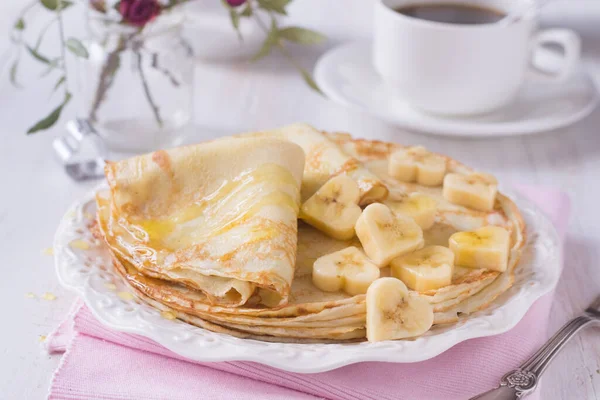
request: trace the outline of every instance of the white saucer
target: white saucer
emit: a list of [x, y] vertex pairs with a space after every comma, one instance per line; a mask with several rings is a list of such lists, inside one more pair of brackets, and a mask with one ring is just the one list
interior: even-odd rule
[[[520, 135], [552, 130], [572, 124], [582, 119], [592, 112], [599, 100], [598, 90], [592, 78], [580, 67], [567, 81], [560, 83], [542, 83], [526, 82], [516, 100], [511, 104], [501, 109], [485, 115], [457, 118], [438, 116], [424, 113], [411, 107], [402, 99], [390, 93], [386, 90], [382, 81], [371, 65], [371, 45], [367, 42], [361, 41], [344, 44], [329, 51], [320, 58], [315, 67], [315, 78], [318, 85], [327, 96], [334, 101], [349, 107], [360, 110], [398, 126], [409, 129], [429, 133], [450, 136], [482, 137]], [[547, 54], [536, 54], [536, 59], [552, 59], [552, 54], [548, 50]]]

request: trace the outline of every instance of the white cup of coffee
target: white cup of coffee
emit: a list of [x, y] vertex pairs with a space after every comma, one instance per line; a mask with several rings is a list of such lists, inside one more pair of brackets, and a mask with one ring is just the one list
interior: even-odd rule
[[[373, 65], [384, 81], [386, 88], [407, 101], [416, 108], [432, 113], [446, 115], [471, 115], [490, 112], [512, 102], [525, 80], [531, 78], [547, 82], [562, 81], [568, 77], [578, 62], [580, 55], [580, 40], [577, 34], [567, 29], [553, 29], [538, 31], [536, 17], [531, 11], [531, 0], [467, 0], [463, 3], [451, 0], [377, 0], [375, 8], [373, 55]], [[550, 70], [544, 70], [535, 64], [533, 56], [537, 48], [550, 44], [557, 45], [564, 50], [559, 66]], [[502, 21], [504, 16], [518, 14], [522, 9], [524, 13], [520, 18], [509, 23]]]

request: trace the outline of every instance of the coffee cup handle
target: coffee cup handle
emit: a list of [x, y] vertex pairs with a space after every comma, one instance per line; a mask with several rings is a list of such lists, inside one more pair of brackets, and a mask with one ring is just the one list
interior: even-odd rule
[[[533, 38], [532, 43], [532, 58], [530, 62], [530, 74], [534, 80], [545, 82], [561, 82], [567, 79], [574, 70], [577, 65], [580, 58], [581, 44], [581, 40], [578, 34], [571, 30], [567, 29], [548, 29], [537, 33]], [[561, 55], [556, 52], [542, 49], [543, 47], [550, 44], [556, 45], [562, 48], [564, 54]]]

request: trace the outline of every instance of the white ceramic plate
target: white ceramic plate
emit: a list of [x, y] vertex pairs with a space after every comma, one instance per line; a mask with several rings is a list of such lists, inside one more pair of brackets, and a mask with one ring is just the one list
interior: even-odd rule
[[[487, 137], [528, 134], [552, 130], [575, 123], [590, 114], [597, 105], [600, 98], [593, 79], [580, 66], [570, 78], [561, 83], [544, 83], [526, 82], [513, 103], [501, 109], [485, 115], [461, 118], [442, 117], [424, 113], [409, 106], [407, 102], [393, 94], [389, 91], [371, 65], [371, 45], [367, 42], [362, 41], [344, 44], [325, 53], [317, 62], [314, 73], [317, 84], [329, 98], [336, 102], [354, 109], [359, 110], [398, 126], [417, 131], [448, 136]], [[557, 59], [551, 51], [542, 51], [536, 54], [536, 64], [547, 66], [550, 70]]]
[[[516, 325], [536, 299], [548, 292], [555, 286], [560, 274], [560, 246], [557, 234], [552, 224], [536, 206], [519, 196], [511, 195], [521, 210], [527, 224], [528, 241], [522, 259], [517, 268], [515, 285], [500, 297], [486, 310], [473, 314], [456, 324], [434, 327], [424, 336], [412, 341], [390, 341], [374, 343], [332, 344], [295, 344], [271, 343], [238, 338], [201, 329], [180, 321], [162, 318], [157, 310], [136, 299], [129, 299], [119, 293], [128, 291], [127, 285], [113, 269], [110, 258], [103, 244], [95, 240], [88, 229], [95, 212], [95, 204], [92, 193], [73, 205], [62, 220], [56, 234], [54, 245], [56, 269], [59, 280], [64, 286], [77, 292], [100, 321], [111, 328], [148, 337], [172, 351], [190, 359], [200, 361], [253, 361], [294, 372], [307, 373], [320, 372], [363, 361], [380, 361], [406, 363], [429, 359], [468, 339], [499, 334], [507, 331]], [[90, 248], [83, 250], [70, 245], [75, 240], [83, 240], [90, 243]], [[111, 284], [118, 286], [115, 291]]]

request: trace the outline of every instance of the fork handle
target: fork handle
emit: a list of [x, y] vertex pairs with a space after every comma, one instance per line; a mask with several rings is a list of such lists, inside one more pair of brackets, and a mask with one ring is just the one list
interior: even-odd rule
[[522, 398], [534, 391], [541, 376], [549, 363], [572, 337], [584, 327], [594, 322], [599, 323], [600, 319], [596, 316], [586, 312], [570, 321], [566, 324], [551, 338], [533, 355], [518, 368], [504, 375], [501, 380], [500, 387], [471, 398], [470, 400], [513, 400]]
[[539, 377], [544, 371], [550, 362], [573, 336], [586, 326], [595, 321], [598, 322], [596, 318], [591, 317], [586, 314], [582, 314], [567, 323], [533, 355], [519, 367], [519, 370], [526, 370], [531, 372]]

